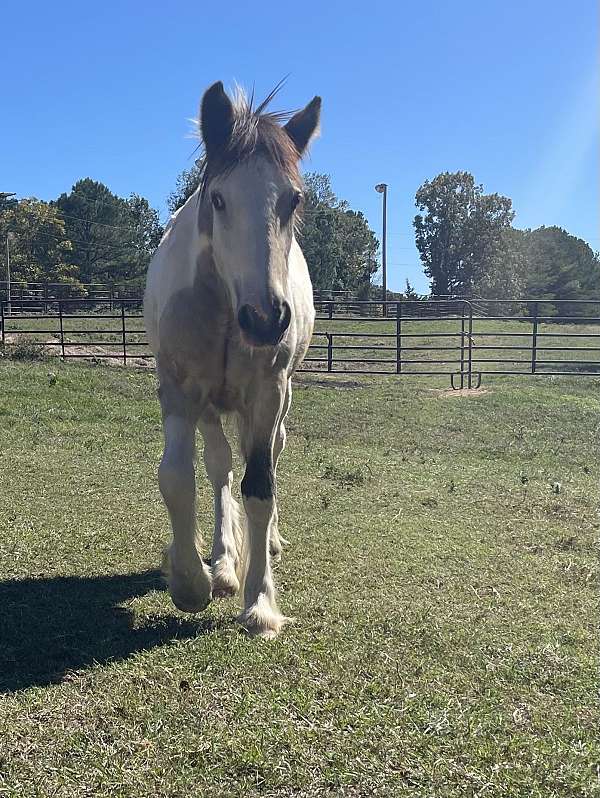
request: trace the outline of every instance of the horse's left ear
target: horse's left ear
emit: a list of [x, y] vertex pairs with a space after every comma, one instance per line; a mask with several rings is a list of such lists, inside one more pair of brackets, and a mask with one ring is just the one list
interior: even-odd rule
[[301, 111], [295, 114], [287, 123], [284, 127], [284, 129], [293, 142], [300, 156], [304, 154], [311, 140], [318, 134], [321, 108], [321, 97], [315, 96], [307, 106]]
[[202, 135], [207, 155], [209, 158], [228, 143], [234, 124], [234, 111], [233, 104], [223, 89], [223, 83], [220, 81], [213, 84], [205, 93], [202, 99], [200, 113], [200, 120]]

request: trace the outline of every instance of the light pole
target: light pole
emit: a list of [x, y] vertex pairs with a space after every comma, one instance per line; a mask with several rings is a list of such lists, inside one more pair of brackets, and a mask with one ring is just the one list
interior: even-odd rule
[[375, 186], [375, 190], [379, 193], [383, 194], [382, 223], [382, 259], [383, 281], [383, 301], [382, 312], [383, 316], [387, 316], [387, 306], [385, 302], [387, 298], [387, 273], [386, 250], [387, 241], [386, 240], [387, 212], [387, 192], [388, 186], [384, 183], [380, 183]]
[[10, 242], [14, 241], [15, 236], [13, 232], [8, 232], [6, 238], [6, 250], [7, 272], [7, 315], [11, 316], [11, 281], [10, 258]]

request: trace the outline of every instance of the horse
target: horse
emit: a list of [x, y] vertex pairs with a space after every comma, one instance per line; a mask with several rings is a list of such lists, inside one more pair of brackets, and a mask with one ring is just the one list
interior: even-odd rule
[[[170, 518], [173, 537], [163, 556], [163, 568], [172, 602], [183, 612], [202, 612], [212, 599], [232, 596], [243, 590], [243, 609], [237, 620], [249, 634], [273, 639], [288, 620], [278, 608], [270, 558], [279, 558], [282, 546], [276, 502], [276, 468], [286, 441], [285, 421], [292, 399], [291, 377], [307, 353], [315, 319], [312, 287], [307, 265], [295, 235], [303, 204], [303, 185], [298, 165], [319, 128], [321, 97], [315, 96], [305, 108], [290, 116], [266, 110], [277, 89], [258, 107], [240, 91], [232, 100], [218, 81], [205, 91], [200, 104], [199, 126], [204, 147], [198, 188], [172, 217], [149, 267], [144, 300], [144, 319], [150, 347], [155, 357], [165, 446], [158, 470], [159, 487]], [[202, 539], [195, 522], [195, 435], [198, 427], [204, 440], [203, 460], [214, 494], [215, 525], [210, 561], [202, 559]], [[223, 428], [223, 419], [230, 414], [236, 418], [245, 470], [241, 484], [242, 508], [233, 496], [232, 451]]]

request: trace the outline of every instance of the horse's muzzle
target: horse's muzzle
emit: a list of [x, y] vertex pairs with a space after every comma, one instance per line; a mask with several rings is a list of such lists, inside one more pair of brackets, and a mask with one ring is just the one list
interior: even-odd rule
[[287, 302], [276, 299], [273, 302], [270, 315], [266, 315], [253, 306], [248, 304], [243, 305], [238, 312], [238, 323], [248, 343], [254, 346], [275, 346], [280, 342], [290, 323], [291, 317], [291, 308]]

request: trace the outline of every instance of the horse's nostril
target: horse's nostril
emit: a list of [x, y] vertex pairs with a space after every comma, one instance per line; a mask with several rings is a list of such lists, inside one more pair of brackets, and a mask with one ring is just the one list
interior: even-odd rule
[[247, 304], [242, 306], [238, 312], [238, 322], [241, 330], [254, 345], [274, 345], [278, 343], [290, 324], [291, 316], [291, 310], [289, 304], [284, 301], [276, 300], [272, 303], [270, 315], [264, 315], [251, 305]]
[[238, 321], [241, 329], [247, 333], [252, 333], [256, 324], [256, 312], [250, 305], [246, 304], [241, 307], [238, 314]]

